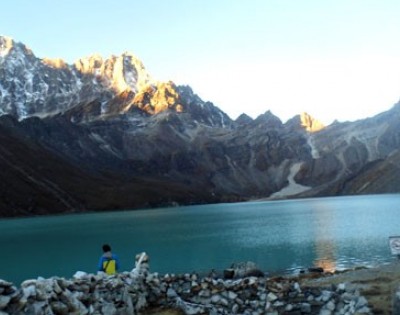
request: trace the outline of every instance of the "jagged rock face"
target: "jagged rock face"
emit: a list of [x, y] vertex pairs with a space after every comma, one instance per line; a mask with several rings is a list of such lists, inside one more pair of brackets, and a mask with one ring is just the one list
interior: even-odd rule
[[304, 112], [294, 117], [287, 122], [286, 125], [291, 128], [296, 129], [304, 129], [309, 132], [316, 132], [321, 130], [325, 128], [325, 126], [319, 121], [311, 116], [307, 113]]
[[[210, 103], [205, 103], [194, 94], [189, 87], [178, 87], [172, 82], [159, 82], [152, 79], [139, 59], [129, 53], [104, 59], [99, 54], [80, 59], [70, 66], [60, 59], [39, 59], [25, 46], [6, 37], [0, 37], [0, 105], [0, 114], [10, 114], [20, 119], [32, 116], [43, 117], [69, 111], [70, 118], [75, 122], [85, 122], [109, 116], [141, 111], [145, 114], [153, 115], [168, 110], [179, 112], [188, 112], [194, 115], [193, 118], [210, 124], [229, 125], [231, 121], [228, 116], [215, 107]], [[210, 108], [213, 112], [210, 116]]]
[[[389, 111], [371, 118], [350, 123], [336, 123], [325, 128], [305, 112], [284, 123], [269, 111], [255, 119], [242, 115], [235, 122], [210, 102], [204, 102], [187, 86], [177, 86], [172, 82], [157, 82], [151, 78], [140, 61], [130, 53], [107, 59], [97, 55], [78, 60], [73, 66], [60, 60], [37, 59], [28, 48], [5, 37], [0, 37], [0, 121], [0, 167], [5, 170], [0, 187], [0, 215], [25, 215], [42, 213], [92, 210], [144, 207], [178, 203], [182, 204], [249, 200], [253, 198], [286, 198], [400, 191], [399, 167], [396, 160], [400, 146], [400, 103]], [[22, 202], [20, 195], [28, 196]]]
[[1, 104], [0, 111], [3, 114], [8, 113], [20, 118], [23, 118], [33, 114], [41, 115], [52, 113], [57, 106], [61, 110], [76, 103], [79, 99], [79, 87], [80, 81], [77, 73], [68, 67], [61, 63], [59, 69], [49, 65], [47, 60], [43, 62], [35, 57], [31, 51], [23, 45], [15, 42], [8, 38], [0, 37], [1, 48], [0, 59], [0, 100]]
[[304, 112], [300, 115], [301, 125], [301, 126], [305, 128], [308, 132], [315, 132], [321, 130], [325, 128], [324, 124], [311, 116], [308, 114]]
[[[165, 84], [158, 85], [152, 81], [141, 62], [133, 54], [126, 53], [118, 57], [114, 56], [105, 60], [99, 55], [95, 55], [76, 61], [74, 65], [69, 65], [59, 59], [54, 60], [36, 58], [32, 52], [25, 46], [6, 37], [0, 37], [0, 101], [1, 105], [0, 110], [2, 114], [11, 114], [21, 119], [31, 116], [45, 116], [63, 112], [79, 104], [86, 104], [96, 101], [100, 103], [99, 110], [96, 116], [129, 110], [133, 96], [143, 89], [153, 89], [157, 97], [162, 98], [159, 94], [166, 90]], [[115, 102], [110, 101], [119, 96], [120, 105], [112, 106]], [[173, 94], [175, 89], [170, 88], [168, 93]], [[156, 108], [155, 113], [166, 108]]]
[[76, 61], [74, 65], [76, 69], [79, 73], [88, 75], [94, 78], [101, 83], [103, 87], [112, 90], [117, 94], [119, 94], [125, 91], [130, 91], [136, 93], [151, 82], [151, 78], [145, 69], [141, 61], [133, 55], [129, 53], [125, 53], [120, 56], [112, 56], [108, 59], [104, 60], [100, 55], [94, 55]]

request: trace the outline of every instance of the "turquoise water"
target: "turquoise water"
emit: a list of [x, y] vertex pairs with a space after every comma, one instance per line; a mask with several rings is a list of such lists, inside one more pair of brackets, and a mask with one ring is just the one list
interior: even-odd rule
[[103, 243], [110, 243], [114, 252], [120, 256], [122, 270], [129, 270], [133, 268], [135, 254], [144, 251], [150, 256], [150, 271], [164, 273], [178, 273], [195, 271], [206, 272], [212, 269], [222, 270], [239, 261], [253, 261], [265, 272], [295, 271], [312, 266], [322, 266], [326, 269], [341, 269], [359, 265], [374, 265], [393, 261], [388, 245], [388, 236], [400, 235], [400, 195], [379, 195], [372, 196], [342, 197], [210, 205], [131, 211], [0, 220], [0, 246], [1, 250], [0, 269], [0, 278], [19, 284], [23, 280], [31, 278], [57, 276], [70, 277], [77, 271], [96, 272], [96, 267]]

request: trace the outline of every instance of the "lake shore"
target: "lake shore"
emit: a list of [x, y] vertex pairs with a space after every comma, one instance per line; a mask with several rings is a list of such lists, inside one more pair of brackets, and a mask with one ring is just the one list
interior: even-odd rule
[[[352, 269], [345, 270], [332, 273], [322, 273], [314, 272], [292, 275], [285, 274], [283, 275], [276, 275], [270, 278], [278, 280], [285, 279], [298, 282], [302, 288], [316, 288], [337, 286], [344, 283], [349, 289], [358, 291], [368, 300], [368, 304], [371, 310], [372, 314], [379, 315], [388, 315], [393, 314], [393, 303], [395, 295], [400, 286], [400, 261], [396, 261], [391, 263], [369, 268], [365, 267], [359, 267]], [[173, 309], [155, 309], [144, 310], [143, 315], [181, 315], [185, 314], [181, 310]]]
[[149, 272], [148, 259], [140, 258], [136, 268], [130, 272], [124, 272], [110, 277], [103, 273], [93, 274], [78, 272], [70, 279], [54, 277], [47, 279], [41, 278], [23, 281], [20, 290], [4, 280], [0, 280], [0, 312], [12, 314], [24, 314], [29, 311], [40, 312], [50, 311], [61, 314], [87, 314], [96, 312], [100, 314], [135, 313], [145, 315], [207, 314], [210, 312], [228, 314], [290, 314], [385, 314], [393, 314], [393, 302], [399, 287], [400, 279], [400, 261], [372, 268], [359, 267], [352, 270], [340, 271], [332, 273], [315, 270], [298, 274], [266, 276], [259, 273], [257, 277], [254, 269], [242, 278], [224, 279], [215, 275], [201, 276], [195, 273], [178, 275], [171, 274], [161, 275]]
[[352, 287], [360, 291], [360, 294], [366, 297], [373, 314], [392, 314], [393, 300], [396, 292], [400, 285], [400, 261], [396, 261], [389, 264], [382, 265], [372, 268], [360, 268], [332, 274], [326, 274], [312, 278], [304, 277], [301, 281], [302, 286], [317, 286], [336, 285], [340, 283], [346, 283]]

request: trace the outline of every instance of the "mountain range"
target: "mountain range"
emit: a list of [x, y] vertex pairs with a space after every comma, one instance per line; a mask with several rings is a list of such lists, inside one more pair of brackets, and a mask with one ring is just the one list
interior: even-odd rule
[[284, 123], [269, 111], [254, 119], [244, 114], [234, 120], [210, 102], [203, 101], [190, 87], [154, 80], [139, 59], [129, 52], [106, 59], [96, 54], [69, 64], [60, 59], [43, 59], [36, 57], [28, 47], [8, 37], [0, 36], [0, 167], [2, 174], [0, 184], [0, 216], [24, 216], [44, 214], [156, 207], [178, 205], [343, 195], [389, 193], [398, 193], [400, 189], [400, 102], [388, 111], [372, 117], [352, 122], [336, 122], [328, 126], [323, 125], [306, 113], [300, 114]]

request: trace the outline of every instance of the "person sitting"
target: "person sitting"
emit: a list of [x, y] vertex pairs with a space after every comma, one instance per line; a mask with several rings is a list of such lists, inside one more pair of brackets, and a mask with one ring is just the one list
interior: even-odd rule
[[98, 265], [98, 271], [100, 271], [104, 272], [109, 275], [113, 275], [116, 274], [119, 269], [119, 260], [118, 256], [111, 251], [111, 246], [107, 244], [102, 245], [103, 253], [99, 260]]

